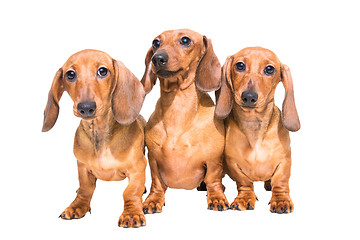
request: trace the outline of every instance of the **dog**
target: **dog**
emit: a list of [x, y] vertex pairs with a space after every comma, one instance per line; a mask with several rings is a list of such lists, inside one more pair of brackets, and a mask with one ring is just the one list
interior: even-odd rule
[[[216, 92], [217, 100], [215, 115], [222, 119], [226, 118], [225, 123], [226, 130], [225, 157], [226, 172], [236, 182], [238, 194], [230, 208], [236, 210], [254, 210], [256, 198], [253, 185], [253, 181], [265, 181], [265, 190], [272, 190], [272, 197], [270, 201], [270, 211], [277, 213], [291, 213], [295, 208], [289, 194], [289, 183], [291, 163], [291, 155], [289, 131], [296, 131], [300, 129], [300, 123], [295, 104], [292, 78], [288, 67], [280, 62], [276, 55], [268, 49], [257, 47], [251, 47], [242, 50], [228, 58], [222, 68], [222, 85], [220, 90]], [[281, 80], [285, 88], [285, 96], [281, 113], [274, 103], [274, 96], [276, 87]]]
[[86, 213], [90, 211], [90, 203], [95, 187], [97, 179], [108, 181], [118, 181], [129, 177], [129, 183], [123, 194], [124, 200], [124, 210], [118, 221], [119, 227], [135, 227], [144, 226], [146, 222], [142, 209], [142, 195], [145, 189], [145, 176], [146, 160], [144, 156], [144, 129], [146, 122], [139, 114], [145, 96], [145, 92], [139, 80], [126, 68], [122, 62], [114, 60], [106, 53], [95, 50], [83, 50], [71, 56], [57, 72], [48, 95], [48, 101], [44, 113], [43, 132], [49, 131], [54, 125], [59, 113], [59, 101], [64, 91], [67, 91], [74, 103], [73, 108], [74, 115], [82, 119], [75, 135], [74, 146], [74, 154], [77, 160], [80, 187], [77, 192], [75, 200], [58, 216], [63, 219], [75, 219], [84, 217]]
[[149, 195], [144, 202], [144, 213], [151, 213], [162, 212], [162, 208], [165, 203], [165, 192], [168, 187], [179, 189], [194, 189], [203, 181], [207, 184], [207, 198], [208, 208], [214, 210], [227, 210], [229, 206], [222, 188], [221, 177], [223, 169], [223, 161], [222, 157], [225, 138], [223, 121], [214, 117], [215, 106], [211, 98], [205, 91], [211, 91], [219, 89], [221, 84], [221, 65], [213, 50], [211, 40], [200, 34], [188, 29], [165, 31], [153, 40], [152, 46], [147, 53], [145, 60], [146, 69], [141, 81], [144, 86], [146, 94], [150, 92], [159, 77], [161, 95], [156, 105], [155, 110], [149, 119], [145, 129], [145, 141], [148, 151], [148, 158], [151, 171], [152, 183]]

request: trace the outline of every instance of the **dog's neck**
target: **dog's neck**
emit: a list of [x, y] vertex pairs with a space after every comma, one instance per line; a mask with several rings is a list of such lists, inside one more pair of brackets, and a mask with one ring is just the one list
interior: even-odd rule
[[256, 143], [264, 138], [271, 122], [272, 117], [274, 109], [274, 101], [271, 101], [265, 106], [259, 109], [244, 109], [237, 104], [234, 104], [233, 111], [232, 109], [232, 114], [237, 124], [240, 129], [246, 136], [251, 146], [254, 147]]
[[192, 122], [196, 116], [198, 110], [200, 99], [202, 93], [196, 88], [195, 83], [191, 83], [187, 88], [182, 90], [178, 88], [170, 92], [165, 91], [161, 88], [160, 105], [161, 109], [163, 118], [162, 119], [164, 126], [169, 134], [174, 134], [187, 128]]
[[94, 119], [87, 120], [83, 119], [81, 121], [81, 125], [86, 134], [93, 145], [95, 150], [96, 151], [100, 151], [101, 149], [105, 144], [106, 147], [106, 143], [111, 140], [113, 130], [114, 130], [115, 126], [119, 125], [116, 121], [113, 116], [112, 110], [109, 107], [109, 110], [105, 112], [105, 114], [101, 116], [99, 116]]

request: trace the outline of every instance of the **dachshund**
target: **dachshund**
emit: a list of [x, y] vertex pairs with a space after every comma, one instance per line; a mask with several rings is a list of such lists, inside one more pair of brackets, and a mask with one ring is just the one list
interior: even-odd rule
[[129, 183], [123, 194], [124, 202], [124, 210], [118, 221], [119, 227], [135, 227], [144, 226], [146, 222], [142, 209], [142, 195], [145, 189], [145, 177], [146, 159], [143, 152], [144, 148], [144, 128], [147, 122], [139, 114], [145, 95], [145, 91], [139, 80], [126, 68], [122, 62], [114, 60], [106, 53], [95, 50], [83, 50], [71, 56], [55, 75], [48, 97], [48, 101], [44, 113], [43, 132], [49, 131], [54, 125], [59, 113], [59, 101], [64, 91], [67, 91], [74, 103], [73, 108], [74, 115], [82, 119], [75, 135], [74, 146], [74, 154], [77, 159], [78, 172], [80, 185], [75, 200], [58, 216], [63, 219], [75, 219], [84, 217], [86, 213], [90, 211], [90, 203], [95, 187], [97, 179], [108, 181], [119, 181], [128, 177]]
[[[289, 183], [291, 163], [291, 155], [289, 131], [296, 131], [300, 129], [300, 123], [295, 104], [292, 78], [288, 67], [280, 62], [276, 55], [268, 49], [257, 47], [251, 47], [242, 50], [228, 58], [222, 68], [222, 87], [216, 94], [217, 100], [215, 115], [221, 119], [225, 119], [226, 136], [225, 145], [225, 170], [237, 185], [238, 194], [230, 208], [236, 210], [254, 210], [256, 198], [253, 185], [253, 181], [265, 181], [265, 190], [272, 190], [272, 197], [270, 201], [270, 211], [277, 213], [290, 213], [295, 209], [289, 194]], [[274, 103], [274, 96], [276, 87], [281, 80], [285, 89], [285, 97], [283, 102], [282, 113]]]
[[145, 60], [146, 69], [141, 81], [144, 86], [146, 94], [150, 92], [159, 77], [161, 93], [154, 112], [150, 117], [145, 128], [145, 141], [148, 151], [148, 158], [151, 172], [152, 182], [150, 192], [143, 205], [145, 213], [152, 213], [161, 212], [165, 202], [165, 192], [168, 187], [178, 189], [192, 189], [198, 186], [203, 180], [207, 186], [207, 199], [208, 209], [217, 210], [227, 210], [229, 206], [223, 191], [221, 180], [223, 168], [223, 160], [222, 155], [224, 150], [225, 132], [223, 120], [215, 118], [214, 114], [215, 106], [211, 98], [205, 91], [211, 91], [219, 89], [221, 84], [221, 65], [213, 50], [211, 40], [196, 32], [186, 29], [165, 31], [153, 40], [152, 47], [148, 50]]

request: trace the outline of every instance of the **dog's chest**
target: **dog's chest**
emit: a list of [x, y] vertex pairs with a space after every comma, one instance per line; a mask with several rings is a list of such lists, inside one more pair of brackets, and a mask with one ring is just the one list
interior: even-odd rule
[[240, 169], [243, 173], [251, 179], [255, 181], [262, 181], [266, 180], [271, 177], [273, 173], [276, 168], [278, 161], [273, 161], [276, 160], [277, 150], [274, 146], [273, 142], [266, 139], [259, 138], [253, 141], [249, 141], [249, 139], [243, 134], [237, 134], [236, 131], [228, 134], [227, 138], [227, 142], [225, 150], [226, 154], [226, 159], [229, 168], [234, 168], [236, 172]]
[[89, 162], [89, 167], [92, 173], [98, 178], [102, 180], [109, 181], [120, 180], [124, 179], [125, 175], [124, 177], [120, 170], [121, 169], [122, 169], [121, 163], [112, 153], [110, 149], [111, 148], [105, 148], [94, 154], [92, 161]]

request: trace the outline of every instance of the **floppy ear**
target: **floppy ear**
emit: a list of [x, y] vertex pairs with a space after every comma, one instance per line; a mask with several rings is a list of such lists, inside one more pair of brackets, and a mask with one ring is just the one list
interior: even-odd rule
[[116, 121], [122, 124], [128, 124], [132, 123], [136, 119], [139, 114], [144, 100], [145, 94], [144, 88], [136, 77], [125, 67], [123, 63], [119, 61], [113, 60], [113, 63], [115, 71], [115, 80], [116, 84], [113, 92], [111, 101], [113, 114]]
[[213, 47], [210, 39], [207, 39], [206, 36], [203, 36], [203, 41], [205, 48], [205, 52], [200, 60], [196, 70], [195, 81], [196, 85], [200, 91], [210, 91], [219, 90], [221, 83], [221, 65], [218, 59], [213, 50]]
[[226, 118], [230, 113], [232, 108], [233, 101], [232, 92], [231, 70], [230, 68], [232, 64], [232, 57], [228, 57], [225, 62], [223, 68], [222, 66], [221, 82], [221, 86], [220, 90], [216, 91], [216, 99], [215, 116], [222, 119]]
[[294, 94], [293, 83], [289, 67], [285, 65], [281, 65], [281, 79], [285, 89], [285, 96], [282, 107], [282, 118], [283, 124], [287, 130], [295, 132], [296, 131], [300, 129], [300, 123], [295, 103]]
[[145, 72], [141, 80], [141, 82], [144, 87], [146, 94], [148, 94], [152, 89], [156, 82], [157, 77], [156, 74], [153, 73], [151, 67], [151, 60], [154, 53], [151, 46], [151, 48], [148, 51], [145, 60], [145, 65], [146, 67]]
[[46, 107], [44, 111], [44, 119], [43, 123], [42, 132], [46, 132], [50, 130], [54, 125], [55, 124], [58, 117], [59, 111], [59, 102], [62, 95], [64, 91], [62, 83], [62, 69], [60, 68], [56, 73], [54, 78], [52, 84], [51, 88], [48, 94], [48, 99]]

